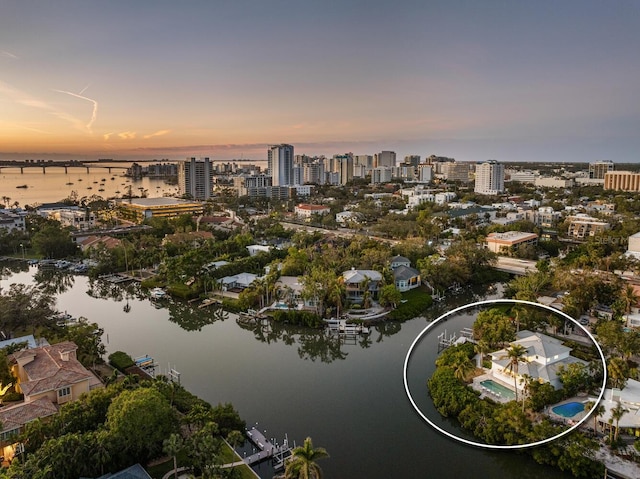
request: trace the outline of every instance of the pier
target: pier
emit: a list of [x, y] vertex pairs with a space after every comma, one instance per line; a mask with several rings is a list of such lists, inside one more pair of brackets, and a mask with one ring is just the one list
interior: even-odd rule
[[351, 336], [366, 335], [370, 334], [369, 328], [360, 324], [348, 324], [346, 320], [341, 320], [331, 319], [325, 321], [327, 325], [327, 330], [329, 334], [336, 334], [340, 336]]
[[257, 452], [244, 458], [244, 463], [250, 466], [271, 458], [275, 471], [284, 468], [285, 462], [292, 454], [292, 450], [288, 443], [286, 436], [282, 445], [274, 445], [270, 440], [265, 437], [263, 433], [254, 426], [245, 432], [248, 439], [255, 445], [258, 450]]
[[455, 332], [450, 335], [448, 335], [446, 330], [442, 333], [438, 335], [438, 353], [451, 346], [464, 343], [468, 341], [476, 343], [473, 339], [473, 330], [470, 328], [463, 328], [460, 332], [459, 337]]

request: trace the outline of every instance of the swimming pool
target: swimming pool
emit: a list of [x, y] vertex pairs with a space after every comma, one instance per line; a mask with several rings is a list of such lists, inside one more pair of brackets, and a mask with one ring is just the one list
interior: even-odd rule
[[492, 380], [485, 380], [480, 383], [482, 387], [487, 389], [495, 395], [497, 395], [508, 400], [512, 400], [515, 399], [515, 393], [508, 388]]
[[585, 408], [583, 403], [575, 402], [570, 402], [552, 408], [552, 412], [556, 414], [566, 418], [570, 418], [583, 411]]

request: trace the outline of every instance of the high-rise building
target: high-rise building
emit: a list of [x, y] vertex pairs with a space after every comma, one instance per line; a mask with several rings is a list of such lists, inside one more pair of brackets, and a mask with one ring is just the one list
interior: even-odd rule
[[408, 155], [404, 157], [404, 164], [406, 165], [410, 165], [416, 167], [420, 164], [420, 155]]
[[349, 154], [344, 155], [339, 155], [336, 157], [338, 164], [338, 168], [340, 176], [340, 184], [345, 185], [349, 182], [353, 180], [353, 156]]
[[288, 144], [281, 144], [279, 145], [270, 145], [268, 151], [268, 170], [269, 174], [272, 178], [272, 182], [273, 186], [278, 186], [293, 185], [293, 169], [294, 147]]
[[396, 166], [396, 153], [392, 151], [383, 151], [374, 155], [374, 168], [385, 167], [392, 167]]
[[199, 200], [206, 200], [211, 198], [213, 186], [213, 172], [212, 165], [209, 158], [203, 158], [197, 159], [193, 157], [179, 163], [178, 172], [178, 183], [180, 194]]
[[589, 179], [604, 179], [606, 173], [614, 170], [614, 163], [608, 160], [606, 161], [600, 161], [594, 162], [589, 164]]
[[469, 182], [470, 163], [462, 162], [450, 161], [452, 162], [444, 162], [436, 163], [436, 166], [440, 166], [440, 172], [444, 178], [448, 181], [452, 182], [457, 181], [465, 183]]
[[476, 166], [476, 178], [474, 191], [479, 194], [490, 195], [496, 195], [500, 193], [504, 190], [504, 166], [493, 160], [489, 160]]

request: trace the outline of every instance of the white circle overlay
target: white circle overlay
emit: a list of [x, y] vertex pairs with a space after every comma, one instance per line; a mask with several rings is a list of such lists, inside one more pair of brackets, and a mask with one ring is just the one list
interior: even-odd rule
[[596, 402], [597, 405], [602, 399], [604, 395], [607, 378], [607, 373], [606, 360], [602, 349], [590, 332], [569, 315], [552, 307], [529, 301], [510, 299], [497, 299], [476, 302], [467, 304], [456, 308], [442, 315], [433, 321], [418, 335], [409, 348], [404, 362], [403, 371], [403, 378], [405, 391], [413, 407], [420, 416], [430, 425], [439, 432], [448, 437], [468, 445], [489, 449], [522, 449], [542, 445], [558, 439], [568, 434], [577, 428], [589, 418], [595, 409], [593, 409], [578, 422], [570, 428], [556, 435], [546, 439], [526, 444], [506, 445], [496, 445], [476, 442], [458, 436], [438, 426], [425, 415], [420, 409], [415, 402], [408, 387], [407, 374], [408, 365], [414, 348], [421, 338], [440, 321], [449, 316], [468, 309], [479, 306], [495, 304], [524, 304], [541, 308], [562, 316], [570, 320], [582, 329], [592, 341], [599, 353], [603, 364], [603, 381], [600, 394]]

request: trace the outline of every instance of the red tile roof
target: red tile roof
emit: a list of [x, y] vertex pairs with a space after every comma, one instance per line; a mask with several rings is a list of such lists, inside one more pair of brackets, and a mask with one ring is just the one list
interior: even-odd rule
[[42, 398], [37, 400], [5, 407], [0, 410], [0, 422], [2, 425], [2, 432], [14, 430], [35, 419], [49, 416], [57, 413], [57, 408], [49, 399]]
[[[23, 368], [29, 380], [20, 382], [20, 387], [25, 397], [68, 386], [92, 378], [92, 374], [79, 363], [75, 357], [76, 346], [74, 342], [67, 341], [52, 345], [20, 351], [9, 356], [10, 362], [27, 357], [33, 357], [33, 360], [24, 365]], [[63, 360], [61, 355], [65, 353], [69, 354], [68, 360]]]

